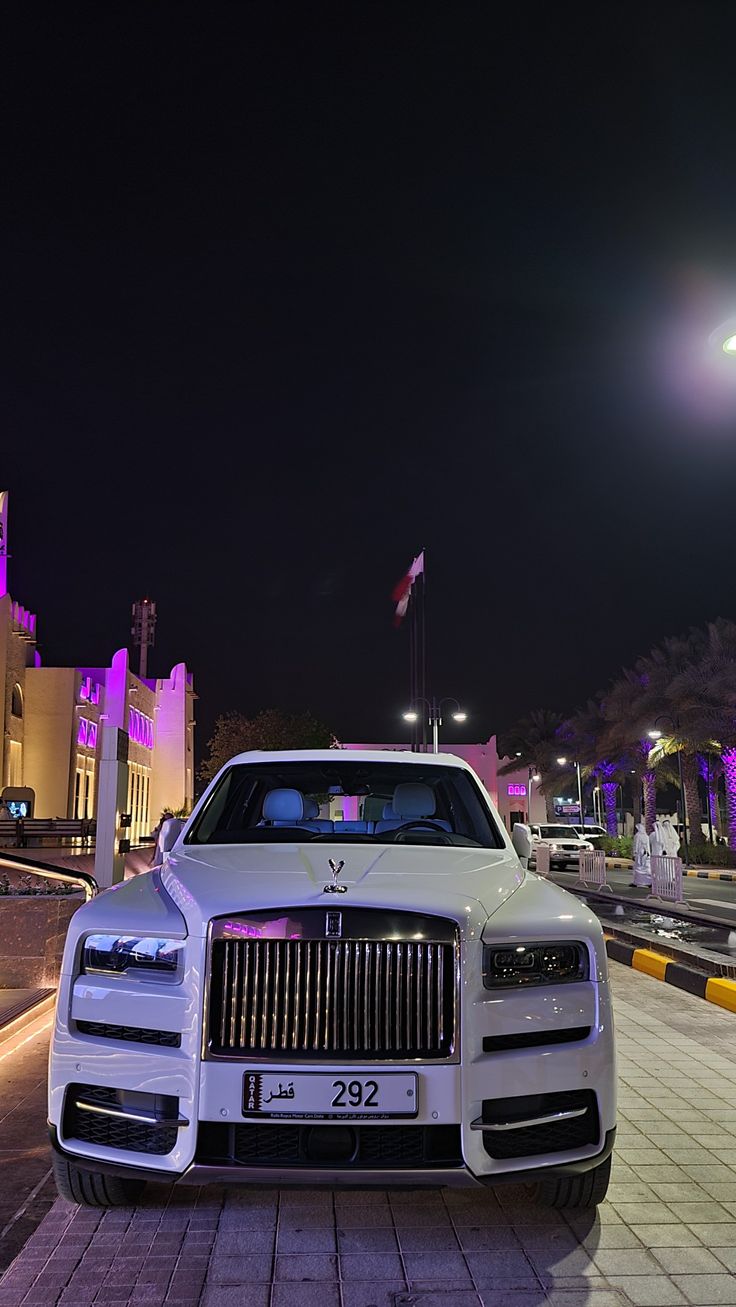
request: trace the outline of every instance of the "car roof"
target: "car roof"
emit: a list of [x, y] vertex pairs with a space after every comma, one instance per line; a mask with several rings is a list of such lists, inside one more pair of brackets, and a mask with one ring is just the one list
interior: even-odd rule
[[308, 749], [302, 750], [251, 751], [236, 755], [230, 759], [227, 765], [246, 763], [279, 762], [291, 761], [300, 762], [329, 762], [338, 763], [367, 762], [371, 763], [388, 762], [408, 763], [425, 766], [452, 766], [472, 772], [472, 767], [463, 759], [456, 755], [448, 753], [420, 753], [402, 749], [388, 750]]

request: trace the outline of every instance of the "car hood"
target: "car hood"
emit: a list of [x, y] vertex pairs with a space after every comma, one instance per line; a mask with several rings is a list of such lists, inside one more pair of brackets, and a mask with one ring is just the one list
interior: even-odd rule
[[[259, 909], [303, 906], [388, 908], [449, 916], [472, 934], [480, 933], [486, 921], [522, 884], [526, 874], [513, 850], [476, 849], [356, 844], [345, 845], [322, 843], [181, 847], [172, 852], [161, 874], [162, 883], [186, 919], [190, 934], [203, 934], [211, 917]], [[328, 860], [344, 863], [337, 882], [346, 889], [342, 894], [325, 893], [325, 887], [334, 883]]]

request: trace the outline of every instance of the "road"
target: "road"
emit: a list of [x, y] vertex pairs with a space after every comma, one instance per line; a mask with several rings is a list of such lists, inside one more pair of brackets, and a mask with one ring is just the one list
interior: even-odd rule
[[[717, 917], [736, 926], [736, 882], [725, 882], [685, 877], [683, 882], [685, 901], [694, 909], [707, 915]], [[631, 870], [625, 869], [609, 868], [609, 882], [615, 893], [639, 903], [649, 894], [647, 890], [631, 889]], [[554, 880], [567, 889], [573, 888], [578, 878], [577, 871], [554, 872]]]

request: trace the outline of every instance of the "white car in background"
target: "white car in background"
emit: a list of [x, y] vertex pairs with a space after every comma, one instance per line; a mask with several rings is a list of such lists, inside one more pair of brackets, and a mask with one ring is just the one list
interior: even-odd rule
[[[615, 1131], [616, 1085], [613, 1025], [602, 928], [586, 904], [525, 869], [531, 849], [527, 830], [510, 839], [476, 774], [454, 755], [327, 750], [242, 754], [220, 771], [186, 823], [172, 821], [162, 833], [163, 865], [101, 894], [74, 914], [66, 941], [50, 1059], [49, 1118], [57, 1189], [69, 1200], [99, 1206], [134, 1203], [146, 1181], [328, 1186], [495, 1185], [505, 1181], [529, 1182], [539, 1200], [552, 1206], [593, 1207], [606, 1196]], [[331, 820], [325, 813], [350, 810], [351, 821]]]
[[533, 849], [542, 844], [549, 848], [550, 858], [550, 868], [564, 869], [568, 867], [578, 868], [581, 852], [594, 850], [594, 844], [581, 836], [575, 827], [560, 823], [561, 824], [550, 824], [531, 825], [531, 830]]
[[572, 827], [582, 839], [586, 840], [596, 849], [601, 848], [604, 840], [608, 838], [608, 833], [604, 827], [600, 825], [591, 824], [586, 826], [576, 825]]

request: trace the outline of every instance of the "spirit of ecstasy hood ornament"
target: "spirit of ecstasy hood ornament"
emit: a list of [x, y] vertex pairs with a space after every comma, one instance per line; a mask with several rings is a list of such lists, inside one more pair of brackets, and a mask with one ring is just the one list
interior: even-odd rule
[[337, 862], [331, 858], [328, 859], [329, 865], [333, 879], [331, 884], [326, 884], [323, 888], [323, 892], [332, 894], [337, 893], [347, 893], [347, 886], [338, 884], [338, 878], [344, 866], [344, 860]]

